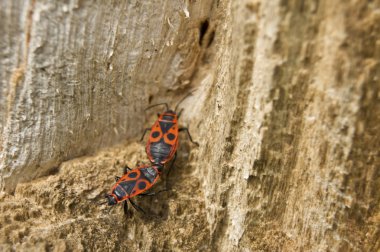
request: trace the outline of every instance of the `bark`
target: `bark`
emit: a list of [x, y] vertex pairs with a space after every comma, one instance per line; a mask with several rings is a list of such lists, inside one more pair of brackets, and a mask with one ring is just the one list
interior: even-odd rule
[[[1, 246], [5, 249], [87, 250], [266, 251], [376, 251], [380, 249], [380, 159], [380, 83], [380, 1], [262, 1], [258, 0], [218, 1], [140, 1], [113, 2], [70, 1], [65, 4], [36, 0], [24, 5], [13, 1], [1, 1], [0, 15], [5, 22], [0, 25], [0, 32], [6, 36], [1, 42], [0, 122], [2, 131], [0, 165], [4, 190], [0, 203], [3, 215], [0, 220]], [[128, 219], [124, 217], [121, 209], [97, 205], [125, 164], [133, 165], [147, 161], [143, 144], [136, 142], [143, 130], [154, 122], [154, 112], [143, 112], [146, 105], [161, 102], [174, 104], [195, 88], [194, 93], [181, 104], [184, 109], [181, 123], [189, 127], [193, 137], [201, 146], [196, 147], [181, 137], [178, 161], [170, 175], [163, 177], [156, 189], [167, 187], [170, 191], [151, 199], [137, 199], [138, 204], [150, 211], [147, 217], [130, 210]], [[94, 152], [107, 146], [113, 147]]]

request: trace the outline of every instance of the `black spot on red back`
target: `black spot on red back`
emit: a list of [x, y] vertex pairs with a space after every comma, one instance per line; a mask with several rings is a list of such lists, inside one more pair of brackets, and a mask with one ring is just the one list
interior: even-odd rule
[[146, 182], [142, 181], [138, 183], [138, 187], [141, 191], [142, 190], [146, 188]]
[[152, 134], [153, 139], [154, 138], [157, 138], [160, 134], [158, 131], [154, 131]]
[[175, 139], [175, 135], [171, 133], [170, 132], [167, 136], [169, 140], [174, 140]]
[[128, 174], [128, 177], [131, 178], [136, 178], [137, 176], [137, 172], [132, 172]]

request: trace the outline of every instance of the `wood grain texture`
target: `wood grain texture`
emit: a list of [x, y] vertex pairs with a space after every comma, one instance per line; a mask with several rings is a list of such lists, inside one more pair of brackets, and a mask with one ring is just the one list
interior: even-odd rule
[[[380, 1], [283, 1], [239, 0], [197, 1], [152, 1], [100, 2], [82, 1], [56, 5], [49, 1], [38, 1], [16, 7], [4, 0], [1, 14], [14, 22], [14, 30], [0, 25], [9, 37], [1, 43], [2, 53], [17, 50], [17, 56], [9, 53], [1, 58], [2, 80], [1, 84], [2, 146], [1, 166], [6, 185], [10, 188], [30, 175], [37, 176], [66, 159], [53, 175], [16, 185], [15, 195], [0, 193], [0, 208], [5, 214], [0, 221], [0, 248], [30, 249], [40, 247], [61, 250], [208, 251], [378, 251], [380, 247], [380, 154], [380, 89]], [[199, 147], [192, 145], [181, 134], [177, 162], [169, 177], [164, 176], [156, 190], [168, 187], [169, 191], [151, 199], [135, 199], [154, 216], [143, 216], [131, 210], [129, 218], [124, 218], [121, 208], [108, 209], [97, 205], [125, 164], [132, 166], [139, 161], [147, 161], [143, 143], [135, 143], [144, 127], [151, 126], [156, 111], [142, 112], [148, 102], [176, 102], [191, 89], [196, 91], [181, 104], [184, 109], [180, 125], [188, 126]], [[114, 146], [90, 156], [71, 159], [125, 139], [124, 145]], [[29, 48], [24, 43], [28, 29], [30, 33]], [[26, 52], [28, 61], [25, 67], [20, 63]], [[28, 16], [32, 18], [32, 26], [25, 25]]]
[[[199, 24], [206, 18], [209, 1], [191, 5], [181, 1], [39, 1], [2, 1], [1, 15], [4, 21], [0, 28], [6, 39], [2, 40], [1, 75], [0, 97], [1, 103], [1, 145], [0, 168], [3, 179], [2, 187], [12, 191], [17, 181], [23, 181], [40, 176], [55, 167], [63, 160], [82, 155], [138, 135], [143, 123], [143, 108], [147, 106], [149, 97], [154, 95], [186, 89], [199, 55]], [[193, 14], [190, 20], [189, 11]]]
[[380, 31], [378, 10], [380, 6], [379, 1], [372, 4], [362, 2], [338, 3], [323, 1], [249, 1], [227, 2], [223, 5], [226, 11], [224, 18], [220, 19], [217, 33], [226, 35], [218, 37], [219, 49], [214, 57], [217, 67], [204, 66], [204, 77], [199, 77], [207, 97], [205, 104], [200, 110], [199, 131], [202, 137], [212, 132], [212, 137], [203, 138], [196, 165], [201, 176], [205, 194], [206, 211], [211, 229], [211, 242], [213, 250], [234, 251], [375, 251], [379, 249], [380, 195], [377, 191], [380, 179], [378, 142], [379, 114], [377, 109], [380, 104], [379, 91], [380, 64], [378, 55]]

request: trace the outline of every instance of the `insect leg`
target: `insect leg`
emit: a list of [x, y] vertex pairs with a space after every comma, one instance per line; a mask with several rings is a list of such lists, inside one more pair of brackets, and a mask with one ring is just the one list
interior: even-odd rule
[[115, 180], [116, 182], [120, 180], [121, 177], [117, 176], [115, 176]]
[[189, 132], [188, 128], [181, 128], [180, 127], [179, 132], [184, 131], [186, 131], [189, 138], [192, 143], [198, 146], [199, 146], [199, 143], [194, 141], [193, 140]]
[[153, 196], [157, 195], [162, 192], [168, 191], [168, 189], [163, 189], [165, 190], [161, 190], [157, 192], [145, 193], [137, 195], [139, 196]]
[[175, 152], [173, 160], [171, 165], [169, 169], [169, 172], [174, 166], [174, 164], [176, 160], [177, 156], [177, 152]]
[[166, 175], [166, 177], [168, 177], [170, 172], [172, 169], [176, 160], [177, 156], [177, 152], [175, 152], [173, 159], [173, 160]]
[[123, 174], [126, 174], [127, 172], [133, 170], [127, 165], [125, 165], [123, 169]]
[[123, 205], [124, 210], [124, 214], [127, 215], [128, 215], [128, 205], [127, 201], [124, 201], [124, 207]]
[[140, 140], [140, 142], [142, 142], [146, 133], [146, 132], [151, 130], [151, 128], [145, 128], [144, 132]]
[[183, 108], [178, 112], [177, 119], [179, 119], [184, 109]]
[[129, 200], [129, 201], [136, 210], [139, 211], [143, 212], [145, 215], [146, 213], [143, 209], [130, 199]]

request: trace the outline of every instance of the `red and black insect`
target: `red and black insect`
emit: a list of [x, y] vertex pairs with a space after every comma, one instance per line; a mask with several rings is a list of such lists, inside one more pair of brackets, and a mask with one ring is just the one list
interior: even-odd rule
[[107, 201], [108, 205], [115, 205], [119, 203], [124, 201], [124, 210], [126, 214], [128, 207], [126, 200], [128, 199], [129, 201], [136, 210], [141, 211], [144, 213], [146, 212], [134, 202], [130, 199], [133, 197], [138, 195], [145, 196], [152, 196], [158, 193], [143, 193], [152, 187], [156, 183], [160, 176], [163, 167], [155, 165], [143, 165], [132, 170], [129, 166], [124, 168], [124, 175], [121, 177], [115, 177], [117, 183], [111, 188], [111, 193], [106, 195]]
[[180, 118], [182, 110], [177, 114], [176, 110], [181, 102], [191, 94], [191, 93], [183, 98], [176, 106], [174, 111], [170, 110], [167, 103], [161, 103], [149, 106], [146, 110], [156, 106], [162, 105], [166, 105], [166, 111], [161, 114], [158, 114], [158, 118], [152, 127], [145, 129], [140, 141], [142, 141], [147, 131], [151, 131], [148, 141], [146, 145], [146, 150], [148, 157], [150, 161], [153, 165], [164, 165], [168, 162], [173, 159], [172, 166], [174, 164], [176, 157], [178, 145], [178, 133], [182, 131], [186, 131], [189, 138], [191, 142], [199, 146], [198, 142], [194, 142], [189, 132], [188, 128], [178, 128], [178, 119]]

